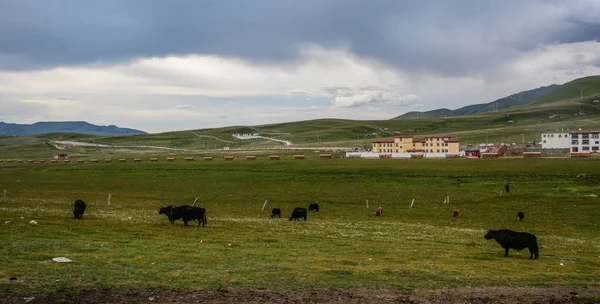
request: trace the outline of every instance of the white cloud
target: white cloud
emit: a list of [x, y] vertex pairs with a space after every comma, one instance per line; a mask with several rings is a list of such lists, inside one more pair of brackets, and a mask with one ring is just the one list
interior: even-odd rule
[[324, 96], [334, 97], [323, 88], [338, 86], [353, 88], [372, 86], [401, 91], [406, 94], [410, 94], [408, 87], [402, 84], [407, 82], [405, 75], [391, 68], [387, 68], [374, 61], [362, 60], [343, 50], [328, 50], [315, 46], [306, 46], [301, 50], [302, 59], [293, 63], [277, 65], [257, 65], [235, 58], [204, 55], [190, 55], [181, 57], [145, 58], [126, 64], [107, 66], [94, 65], [78, 67], [64, 67], [41, 71], [15, 72], [0, 72], [0, 93], [26, 94], [110, 94], [116, 92], [125, 95], [161, 94], [165, 95], [187, 95], [212, 97], [296, 96], [304, 93], [307, 97]]
[[332, 105], [335, 107], [356, 107], [368, 105], [371, 106], [402, 106], [409, 105], [418, 100], [417, 96], [413, 94], [403, 95], [383, 90], [340, 90], [336, 95]]

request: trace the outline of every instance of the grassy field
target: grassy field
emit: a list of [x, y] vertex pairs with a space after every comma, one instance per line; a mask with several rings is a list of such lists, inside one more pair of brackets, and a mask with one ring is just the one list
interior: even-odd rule
[[[331, 159], [326, 160], [226, 161], [186, 163], [0, 164], [0, 191], [7, 189], [8, 203], [0, 203], [0, 292], [76, 292], [83, 289], [182, 291], [219, 289], [290, 291], [313, 287], [342, 291], [355, 288], [405, 290], [468, 286], [525, 286], [529, 287], [600, 286], [600, 242], [597, 223], [600, 216], [600, 159], [384, 160]], [[499, 245], [482, 237], [492, 227], [532, 232], [538, 236], [540, 259], [529, 261], [529, 251], [511, 251], [507, 258]], [[206, 227], [184, 226], [180, 220], [173, 226], [157, 209], [168, 204], [190, 204], [199, 196], [198, 205], [207, 208], [208, 223]], [[307, 205], [319, 201], [321, 212], [310, 213], [306, 222], [290, 222], [287, 218], [294, 207]], [[72, 219], [72, 204], [75, 199], [84, 199], [89, 205], [82, 221]], [[270, 219], [270, 210], [260, 211], [265, 199], [271, 207], [283, 208], [282, 219]], [[68, 257], [74, 263], [54, 263], [53, 257]], [[385, 209], [382, 217], [373, 216], [378, 205]], [[517, 222], [517, 211], [525, 211], [525, 221]], [[511, 185], [510, 193], [499, 194], [507, 182]], [[454, 208], [461, 210], [457, 218], [451, 217]], [[112, 196], [110, 207], [106, 203], [109, 192]], [[451, 203], [442, 204], [448, 195]], [[414, 198], [414, 208], [408, 208]]]

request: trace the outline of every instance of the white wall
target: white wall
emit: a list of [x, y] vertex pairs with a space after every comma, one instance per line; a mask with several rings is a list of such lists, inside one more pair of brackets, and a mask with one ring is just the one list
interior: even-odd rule
[[570, 148], [570, 140], [569, 133], [542, 133], [541, 137], [542, 149], [566, 148]]

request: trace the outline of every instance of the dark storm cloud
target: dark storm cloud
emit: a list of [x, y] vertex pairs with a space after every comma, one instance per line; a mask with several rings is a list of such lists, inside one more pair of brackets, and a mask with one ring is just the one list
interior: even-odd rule
[[[23, 70], [56, 66], [125, 61], [141, 57], [175, 55], [195, 53], [233, 56], [255, 61], [276, 61], [294, 59], [298, 54], [298, 45], [314, 43], [324, 47], [345, 48], [360, 56], [372, 58], [408, 70], [428, 70], [447, 75], [462, 75], [512, 58], [519, 53], [550, 43], [576, 42], [599, 39], [600, 23], [590, 12], [598, 11], [600, 5], [592, 1], [516, 1], [493, 1], [471, 0], [458, 1], [342, 0], [308, 0], [290, 1], [264, 0], [248, 1], [210, 0], [171, 1], [153, 0], [53, 1], [4, 1], [0, 3], [0, 69]], [[586, 18], [577, 17], [587, 12]]]

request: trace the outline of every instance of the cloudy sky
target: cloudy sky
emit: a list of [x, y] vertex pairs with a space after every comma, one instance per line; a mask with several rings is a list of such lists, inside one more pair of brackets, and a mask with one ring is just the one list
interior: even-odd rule
[[410, 111], [424, 111], [444, 107], [453, 109], [471, 104], [488, 102], [517, 92], [555, 83], [561, 84], [580, 77], [600, 74], [600, 0], [459, 0], [455, 1], [363, 0], [113, 0], [91, 1], [69, 0], [0, 0], [0, 121], [15, 123], [82, 120], [101, 125], [111, 124], [155, 132], [241, 125], [253, 125], [323, 118], [368, 119], [388, 119]]

